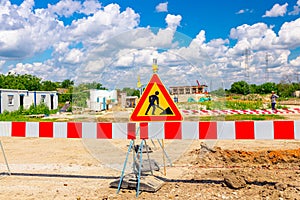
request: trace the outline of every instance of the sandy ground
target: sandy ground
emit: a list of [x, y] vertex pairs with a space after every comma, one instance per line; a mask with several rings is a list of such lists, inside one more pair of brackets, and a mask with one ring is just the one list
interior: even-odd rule
[[[300, 141], [175, 141], [166, 141], [166, 149], [172, 161], [173, 166], [166, 166], [166, 177], [163, 172], [162, 153], [157, 141], [152, 142], [148, 141], [148, 145], [155, 153], [150, 153], [150, 157], [155, 159], [161, 166], [161, 170], [154, 175], [165, 181], [163, 187], [155, 193], [142, 192], [138, 199], [300, 199]], [[2, 142], [12, 175], [6, 175], [7, 170], [2, 153], [0, 157], [0, 171], [2, 175], [0, 179], [0, 199], [109, 199], [136, 199], [136, 191], [123, 189], [117, 194], [115, 188], [109, 188], [109, 183], [120, 176], [129, 141], [120, 141], [108, 140], [104, 141], [94, 140], [87, 141], [75, 139], [13, 138], [1, 137]], [[130, 167], [126, 173], [130, 172]]]
[[[165, 155], [166, 175], [164, 175], [163, 165], [164, 161], [162, 151], [158, 141], [146, 141], [153, 152], [148, 155], [160, 165], [160, 171], [153, 173], [158, 178], [165, 181], [161, 189], [154, 193], [143, 192], [139, 195], [139, 199], [250, 199], [300, 199], [300, 141], [239, 141], [235, 140], [221, 141], [197, 141], [185, 140], [177, 141], [165, 140], [165, 147], [169, 160]], [[130, 140], [100, 140], [45, 138], [18, 138], [0, 137], [9, 165], [12, 176], [7, 175], [8, 170], [2, 153], [0, 155], [0, 200], [15, 199], [68, 199], [75, 200], [90, 199], [136, 199], [136, 191], [123, 189], [116, 195], [117, 189], [109, 187], [110, 183], [120, 177]], [[127, 162], [126, 174], [132, 172], [132, 152]], [[300, 120], [300, 115], [286, 115], [286, 120]], [[101, 118], [111, 120], [121, 115], [113, 113]], [[128, 120], [128, 113], [125, 113], [122, 119]], [[96, 121], [96, 115], [93, 119], [89, 116], [92, 121]], [[140, 140], [134, 143], [139, 144]]]

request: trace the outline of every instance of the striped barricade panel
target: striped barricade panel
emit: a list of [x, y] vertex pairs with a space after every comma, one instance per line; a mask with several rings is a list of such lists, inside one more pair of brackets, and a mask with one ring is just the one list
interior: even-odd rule
[[140, 123], [140, 139], [163, 139], [165, 138], [165, 134], [164, 122], [153, 122], [149, 123], [145, 122], [144, 123]]
[[234, 121], [218, 121], [217, 124], [217, 139], [224, 140], [231, 140], [235, 139], [235, 126]]
[[236, 121], [235, 124], [235, 129], [236, 139], [255, 139], [254, 128], [254, 121]]
[[296, 120], [295, 122], [294, 120], [294, 127], [295, 135], [295, 139], [300, 140], [300, 120]]
[[67, 138], [67, 131], [68, 125], [67, 127], [67, 122], [53, 122], [53, 137], [56, 138]]
[[12, 122], [0, 122], [0, 136], [6, 136], [8, 137], [12, 136]]
[[187, 121], [181, 122], [142, 122], [138, 124], [133, 123], [85, 122], [0, 122], [0, 136], [17, 137], [33, 137], [66, 138], [81, 138], [104, 139], [136, 139], [136, 134], [137, 126], [139, 125], [140, 130], [139, 139], [179, 139], [184, 140], [188, 139], [221, 140], [236, 140], [240, 139], [257, 140], [274, 140], [279, 139], [283, 140], [300, 139], [300, 120], [296, 120], [294, 121], [229, 121], [191, 122]]
[[26, 122], [25, 131], [25, 137], [39, 137], [39, 122]]
[[80, 122], [67, 122], [67, 138], [82, 138], [82, 123]]
[[97, 138], [97, 123], [89, 122], [85, 122], [83, 123], [82, 124], [82, 138], [95, 139]]
[[164, 127], [164, 131], [165, 135], [164, 138], [167, 139], [182, 139], [182, 122], [165, 122]]
[[51, 137], [49, 138], [53, 137], [53, 122], [40, 122], [39, 125], [39, 137]]
[[294, 139], [294, 121], [274, 121], [274, 139]]
[[136, 139], [135, 132], [136, 134], [136, 123], [113, 123], [112, 126], [112, 139]]
[[199, 139], [217, 139], [217, 122], [199, 122]]
[[112, 123], [97, 123], [97, 138], [100, 139], [112, 139]]
[[182, 127], [182, 138], [183, 140], [188, 139], [198, 139], [199, 137], [199, 122], [190, 122], [186, 121], [188, 122], [182, 122], [181, 129]]
[[262, 140], [266, 139], [266, 140], [270, 139], [274, 139], [274, 130], [273, 121], [255, 121], [254, 126], [255, 135], [255, 139]]
[[26, 122], [12, 122], [11, 136], [16, 137], [25, 137], [26, 135]]

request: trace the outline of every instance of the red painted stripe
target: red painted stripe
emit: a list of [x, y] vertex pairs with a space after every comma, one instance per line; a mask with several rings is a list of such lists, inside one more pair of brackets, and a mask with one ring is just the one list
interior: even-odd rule
[[11, 135], [14, 137], [25, 137], [26, 135], [26, 122], [12, 122], [12, 131]]
[[164, 129], [165, 135], [165, 139], [182, 139], [182, 133], [181, 122], [165, 122]]
[[82, 123], [80, 122], [68, 122], [67, 125], [67, 138], [82, 138]]
[[127, 126], [127, 130], [128, 134], [127, 135], [127, 139], [136, 139], [136, 123], [128, 123]]
[[199, 139], [217, 139], [217, 122], [199, 122]]
[[97, 138], [100, 139], [112, 139], [112, 123], [97, 123]]
[[53, 122], [39, 122], [39, 137], [53, 137]]
[[255, 139], [254, 128], [254, 121], [236, 121], [235, 123], [236, 139]]
[[144, 122], [140, 123], [140, 139], [148, 139], [148, 124], [149, 123]]
[[274, 139], [294, 139], [294, 121], [274, 121]]

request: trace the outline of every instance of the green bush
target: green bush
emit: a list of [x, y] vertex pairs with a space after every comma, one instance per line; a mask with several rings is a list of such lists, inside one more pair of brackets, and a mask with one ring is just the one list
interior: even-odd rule
[[50, 113], [50, 111], [47, 105], [43, 103], [38, 104], [40, 105], [34, 106], [33, 104], [30, 106], [28, 110], [24, 110], [23, 113], [23, 114], [27, 115], [42, 114], [49, 115]]

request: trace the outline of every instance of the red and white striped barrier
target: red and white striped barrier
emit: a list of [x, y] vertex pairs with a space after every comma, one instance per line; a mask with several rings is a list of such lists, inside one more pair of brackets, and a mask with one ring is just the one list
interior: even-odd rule
[[[294, 121], [233, 121], [199, 122], [191, 122], [187, 121], [179, 122], [153, 122], [149, 123], [145, 122], [137, 123], [107, 123], [85, 122], [0, 122], [0, 136], [15, 137], [26, 137], [69, 138], [83, 138], [106, 139], [134, 139], [138, 138], [143, 139], [178, 139], [182, 140], [189, 139], [210, 139], [229, 140], [242, 139], [259, 140], [268, 139], [272, 140], [281, 139], [289, 139], [300, 140], [300, 120], [296, 120]], [[136, 136], [136, 131], [139, 127], [139, 136]]]
[[300, 108], [292, 108], [290, 109], [278, 109], [275, 111], [270, 110], [272, 109], [265, 109], [247, 110], [237, 110], [233, 109], [223, 110], [181, 110], [184, 115], [223, 115], [242, 114], [258, 114], [256, 115], [265, 114], [300, 114]]
[[23, 137], [37, 137], [60, 138], [84, 138], [107, 139], [135, 139], [136, 127], [136, 123], [104, 123], [82, 122], [0, 122], [0, 136]]

